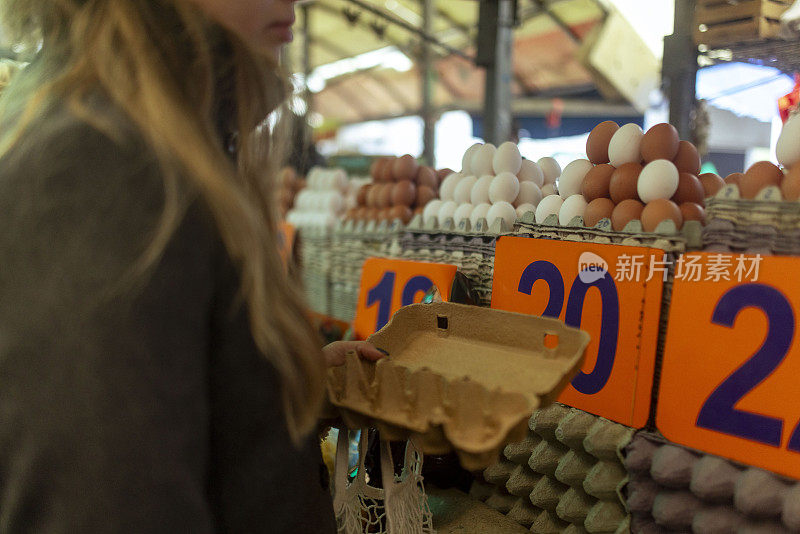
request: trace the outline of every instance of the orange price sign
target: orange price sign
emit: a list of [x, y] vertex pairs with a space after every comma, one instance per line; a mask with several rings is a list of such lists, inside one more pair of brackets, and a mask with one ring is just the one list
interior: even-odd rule
[[368, 258], [363, 265], [354, 328], [357, 338], [364, 339], [387, 324], [390, 318], [400, 307], [420, 302], [424, 295], [435, 285], [444, 300], [448, 300], [452, 284], [457, 270], [456, 266], [447, 264], [417, 262], [382, 258]]
[[587, 350], [583, 368], [558, 398], [560, 402], [633, 427], [643, 427], [649, 418], [651, 397], [664, 277], [668, 264], [663, 250], [639, 247], [547, 240], [507, 236], [499, 238], [496, 247], [492, 300], [492, 308], [560, 318], [568, 325], [579, 327], [589, 332], [592, 338]]
[[683, 256], [687, 263], [691, 261], [701, 268], [698, 275], [676, 280], [672, 295], [655, 424], [668, 439], [691, 447], [800, 479], [800, 385], [800, 345], [797, 334], [797, 315], [800, 311], [800, 280], [791, 274], [800, 272], [800, 258], [748, 255], [697, 253]]

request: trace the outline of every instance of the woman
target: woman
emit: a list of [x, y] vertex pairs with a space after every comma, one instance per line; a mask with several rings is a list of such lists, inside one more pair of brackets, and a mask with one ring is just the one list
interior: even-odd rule
[[[282, 99], [283, 89], [276, 60], [281, 46], [291, 40], [293, 8], [291, 0], [2, 0], [2, 20], [31, 45], [43, 47], [35, 60], [9, 87], [0, 104], [0, 296], [0, 532], [333, 532], [332, 510], [314, 430], [322, 401], [325, 364], [341, 364], [348, 344], [334, 344], [321, 353], [298, 292], [285, 275], [276, 250], [271, 185], [263, 181], [269, 130], [260, 124]], [[363, 357], [378, 358], [375, 348], [357, 345]]]

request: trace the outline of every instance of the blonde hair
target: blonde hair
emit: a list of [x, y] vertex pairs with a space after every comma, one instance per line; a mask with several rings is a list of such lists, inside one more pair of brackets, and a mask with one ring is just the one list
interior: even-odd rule
[[[277, 224], [274, 215], [272, 183], [265, 180], [268, 164], [277, 160], [264, 118], [284, 100], [285, 86], [274, 61], [250, 49], [246, 44], [208, 21], [196, 7], [185, 0], [0, 0], [0, 16], [18, 42], [27, 37], [32, 46], [41, 41], [45, 53], [53, 47], [63, 60], [61, 68], [30, 100], [21, 120], [23, 127], [43, 111], [46, 101], [64, 97], [71, 112], [113, 136], [111, 120], [89, 113], [88, 97], [99, 87], [134, 123], [156, 155], [164, 174], [165, 206], [157, 232], [141, 261], [146, 269], [155, 265], [180, 221], [186, 200], [182, 193], [186, 184], [207, 203], [230, 258], [239, 266], [242, 292], [248, 308], [250, 328], [255, 344], [280, 374], [287, 427], [295, 443], [314, 427], [324, 395], [324, 366], [318, 336], [308, 319], [297, 284], [291, 283], [277, 252]], [[237, 160], [231, 162], [220, 137], [218, 119], [220, 80], [231, 81], [233, 109], [237, 120]]]

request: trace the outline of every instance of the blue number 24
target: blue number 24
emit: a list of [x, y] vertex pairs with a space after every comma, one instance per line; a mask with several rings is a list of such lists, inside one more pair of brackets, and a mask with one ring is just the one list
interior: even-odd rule
[[[738, 314], [746, 308], [753, 307], [762, 311], [768, 319], [768, 330], [764, 343], [749, 359], [722, 382], [709, 396], [701, 408], [696, 421], [697, 426], [777, 447], [781, 446], [784, 420], [778, 418], [744, 411], [734, 407], [739, 400], [774, 372], [784, 359], [793, 341], [795, 326], [794, 314], [791, 305], [783, 294], [775, 288], [762, 284], [752, 283], [734, 287], [725, 293], [718, 302], [712, 315], [712, 323], [732, 328]], [[793, 431], [788, 446], [789, 450], [800, 452], [800, 424]]]

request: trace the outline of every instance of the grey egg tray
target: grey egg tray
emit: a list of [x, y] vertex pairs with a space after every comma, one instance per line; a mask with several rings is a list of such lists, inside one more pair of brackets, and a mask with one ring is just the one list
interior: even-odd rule
[[634, 435], [634, 429], [615, 423], [580, 410], [556, 403], [533, 414], [529, 421], [530, 431], [524, 441], [507, 445], [499, 461], [484, 471], [483, 479], [475, 482], [470, 493], [472, 497], [480, 500], [536, 533], [629, 533], [629, 517], [625, 507], [624, 489], [627, 482], [627, 474], [623, 465], [623, 451]]
[[758, 468], [747, 466], [716, 456], [703, 453], [669, 442], [659, 435], [640, 431], [626, 448], [625, 466], [630, 475], [627, 491], [627, 505], [632, 515], [631, 524], [633, 532], [648, 533], [663, 533], [684, 532], [698, 534], [736, 533], [775, 533], [800, 532], [800, 483]]

